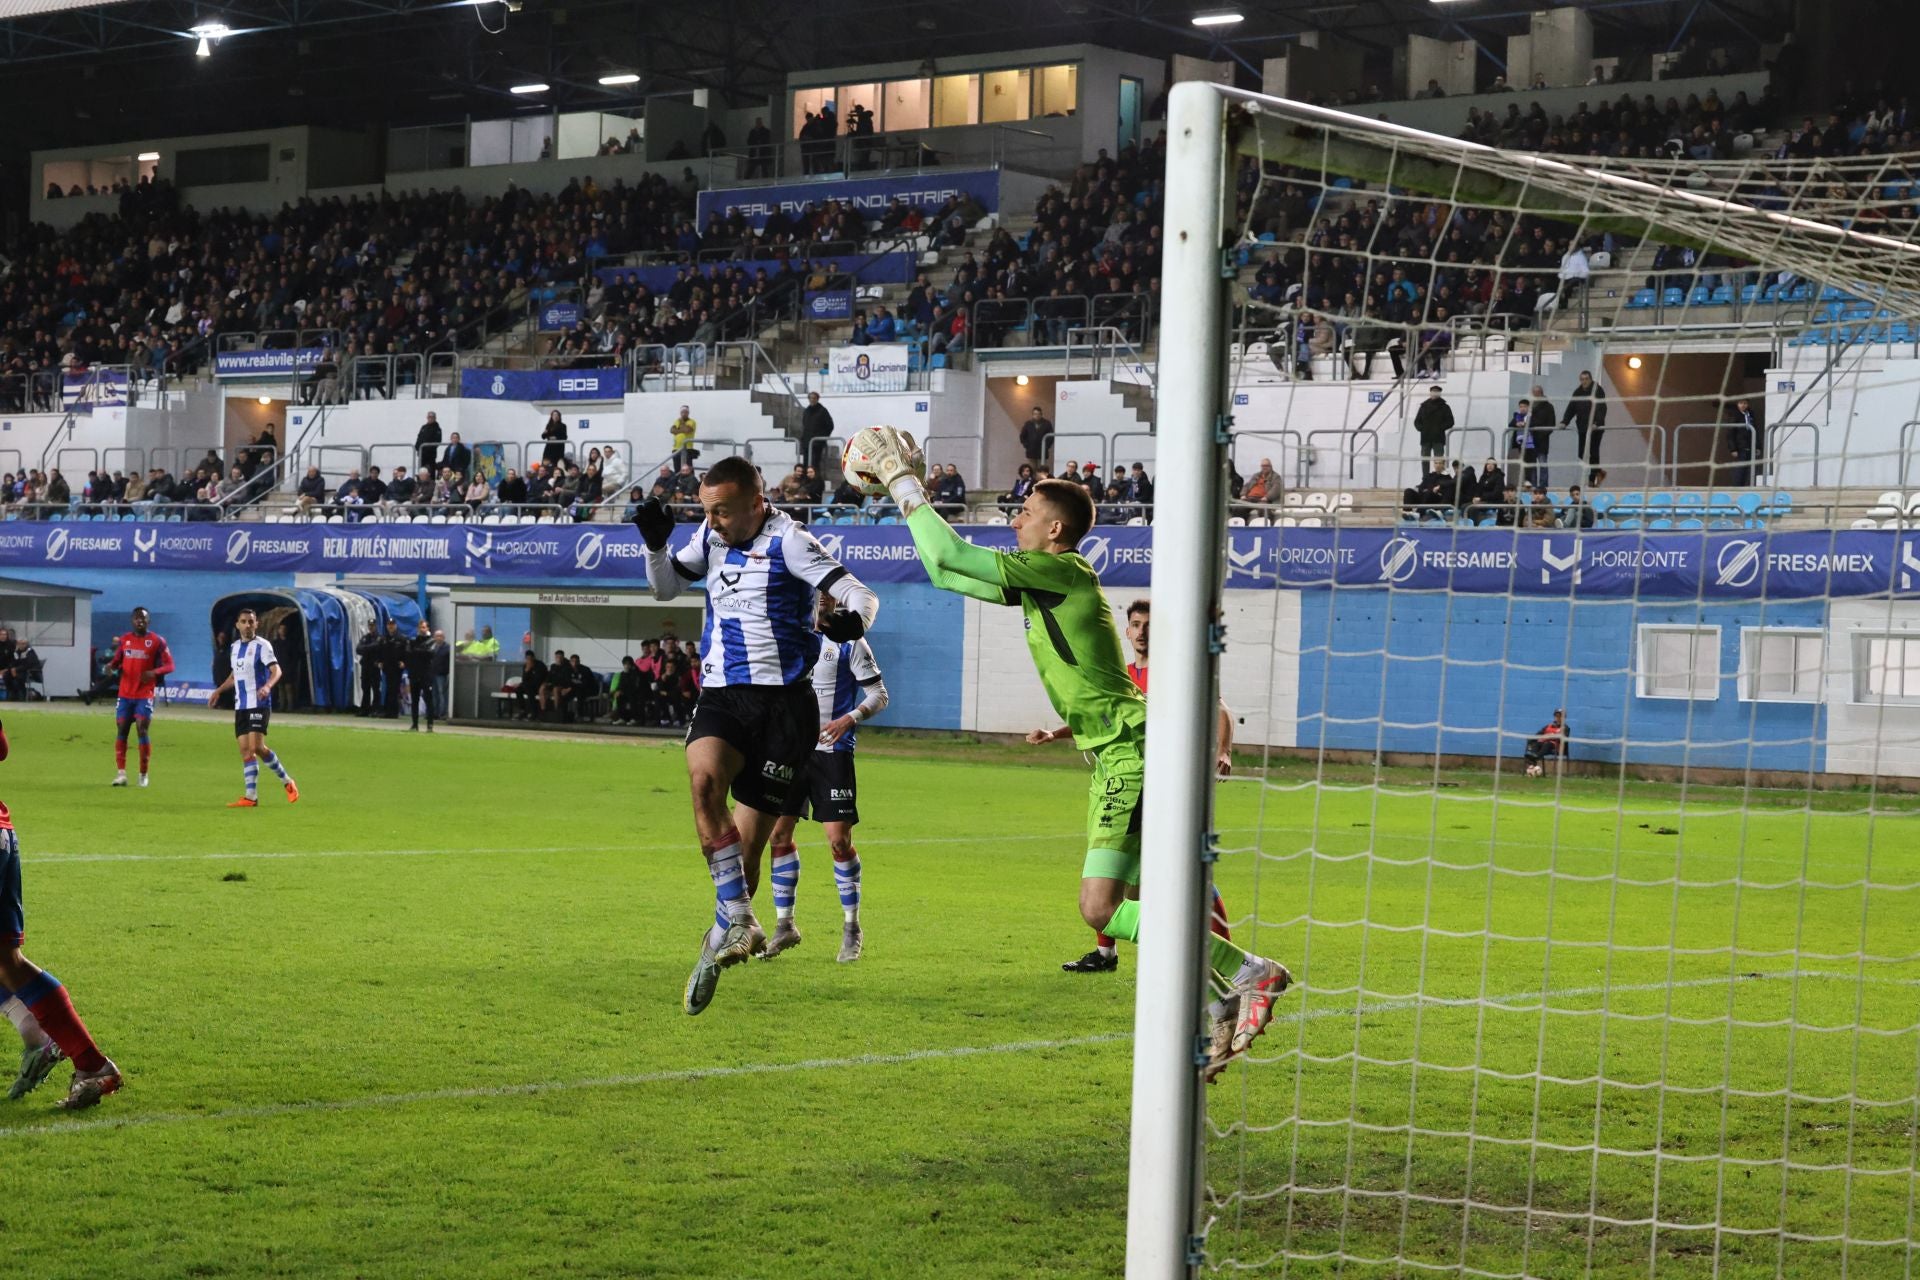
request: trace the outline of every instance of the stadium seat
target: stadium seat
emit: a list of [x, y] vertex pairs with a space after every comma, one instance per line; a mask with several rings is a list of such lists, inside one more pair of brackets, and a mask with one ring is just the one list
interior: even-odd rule
[[1597, 493], [1589, 500], [1589, 504], [1594, 510], [1597, 518], [1603, 518], [1612, 510], [1615, 504], [1615, 495], [1604, 493]]
[[1671, 516], [1674, 506], [1674, 495], [1669, 492], [1648, 493], [1644, 506], [1644, 514], [1651, 518]]
[[1656, 295], [1654, 290], [1650, 288], [1641, 288], [1633, 294], [1626, 305], [1626, 309], [1631, 310], [1650, 309], [1654, 306]]
[[1770, 515], [1774, 519], [1780, 519], [1792, 513], [1794, 504], [1792, 495], [1784, 492], [1776, 492], [1772, 498]]
[[1265, 517], [1256, 516], [1248, 518], [1245, 522], [1245, 527], [1250, 528], [1258, 529], [1270, 527], [1270, 521]]
[[1701, 495], [1694, 493], [1677, 493], [1672, 495], [1673, 513], [1676, 517], [1697, 517], [1704, 513], [1705, 503]]
[[1684, 530], [1697, 530], [1705, 528], [1705, 522], [1695, 516], [1675, 521], [1674, 528]]
[[1330, 510], [1330, 500], [1328, 494], [1316, 492], [1311, 492], [1303, 496], [1303, 505], [1306, 510], [1324, 512]]
[[1303, 504], [1303, 498], [1301, 494], [1289, 491], [1282, 496], [1282, 506], [1289, 508], [1300, 508]]
[[1886, 491], [1881, 493], [1873, 506], [1869, 508], [1866, 514], [1873, 520], [1882, 520], [1905, 513], [1908, 509], [1904, 494], [1899, 491]]
[[1657, 518], [1648, 520], [1646, 527], [1651, 531], [1658, 531], [1671, 530], [1673, 526], [1673, 520], [1666, 518]]
[[985, 524], [992, 527], [1004, 527], [1009, 525], [1009, 518], [1004, 515], [997, 514], [987, 518]]
[[1619, 495], [1613, 505], [1613, 513], [1616, 518], [1636, 518], [1641, 515], [1645, 504], [1644, 495], [1636, 490]]
[[1304, 528], [1318, 528], [1323, 527], [1323, 519], [1313, 516], [1301, 518], [1299, 522], [1299, 527]]
[[1330, 510], [1349, 511], [1355, 506], [1353, 494], [1346, 492], [1339, 492], [1334, 495]]
[[[1137, 516], [1129, 518], [1125, 523], [1129, 527], [1144, 527], [1147, 523], [1146, 518]], [[1006, 523], [1003, 517], [1000, 523]]]
[[1227, 526], [1230, 528], [1245, 527], [1247, 521], [1242, 517], [1234, 516], [1227, 519]]

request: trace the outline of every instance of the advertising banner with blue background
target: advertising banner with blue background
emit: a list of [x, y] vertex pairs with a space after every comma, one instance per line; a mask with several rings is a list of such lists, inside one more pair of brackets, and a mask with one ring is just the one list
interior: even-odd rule
[[583, 318], [583, 307], [579, 302], [558, 301], [545, 304], [538, 312], [538, 330], [544, 332], [569, 331], [578, 326]]
[[818, 321], [852, 320], [854, 308], [852, 291], [847, 290], [824, 290], [820, 291], [808, 291], [805, 296], [805, 313], [808, 318]]
[[896, 198], [931, 215], [953, 198], [971, 196], [989, 214], [999, 209], [999, 178], [996, 170], [943, 171], [870, 178], [846, 178], [754, 187], [702, 191], [698, 194], [696, 224], [704, 227], [711, 214], [728, 221], [739, 210], [754, 229], [762, 228], [775, 211], [792, 216], [808, 208], [819, 209], [829, 200], [852, 206], [870, 221], [878, 221]]
[[[1367, 529], [1231, 530], [1227, 586], [1232, 589], [1389, 588], [1394, 590], [1622, 599], [1730, 600], [1920, 595], [1920, 533], [1861, 531], [1600, 533]], [[49, 567], [450, 575], [483, 579], [644, 582], [644, 545], [627, 525], [460, 526], [158, 523], [77, 522], [0, 524], [0, 568]], [[821, 526], [815, 535], [854, 575], [875, 584], [926, 582], [905, 526]], [[1153, 562], [1150, 527], [1096, 528], [1081, 550], [1109, 588], [1147, 587]], [[984, 547], [1011, 549], [1014, 534], [1006, 527], [967, 527], [964, 535]], [[692, 538], [696, 525], [676, 528], [675, 546]]]
[[83, 373], [68, 373], [63, 376], [63, 407], [72, 412], [86, 414], [96, 407], [126, 406], [129, 402], [129, 379], [126, 371], [117, 369], [98, 369]]
[[610, 401], [623, 399], [625, 392], [625, 372], [617, 367], [562, 370], [508, 370], [466, 369], [461, 372], [461, 397], [466, 398], [523, 401]]
[[215, 377], [238, 377], [284, 375], [309, 370], [321, 362], [326, 349], [319, 347], [229, 351], [215, 353]]
[[[656, 295], [666, 293], [679, 279], [682, 272], [692, 271], [704, 280], [721, 280], [732, 268], [741, 267], [751, 276], [764, 269], [770, 279], [778, 274], [779, 262], [763, 259], [743, 260], [698, 265], [678, 264], [595, 268], [595, 275], [603, 284], [643, 285]], [[843, 258], [820, 259], [812, 263], [796, 261], [792, 268], [797, 272], [823, 269], [830, 264], [859, 284], [907, 283], [913, 279], [917, 269], [917, 256], [907, 252], [887, 252], [871, 255], [849, 255]]]

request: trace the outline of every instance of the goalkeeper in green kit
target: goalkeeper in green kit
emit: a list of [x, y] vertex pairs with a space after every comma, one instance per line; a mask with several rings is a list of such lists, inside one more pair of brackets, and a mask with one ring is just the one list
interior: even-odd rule
[[[1118, 631], [1098, 578], [1076, 549], [1094, 522], [1094, 507], [1084, 487], [1061, 480], [1040, 481], [1011, 522], [1019, 550], [1002, 553], [974, 546], [956, 534], [930, 505], [923, 491], [924, 458], [910, 436], [887, 426], [858, 431], [846, 450], [847, 470], [862, 482], [884, 486], [904, 513], [923, 565], [933, 585], [993, 604], [1020, 606], [1024, 614], [1029, 649], [1052, 706], [1072, 731], [1075, 745], [1094, 759], [1088, 816], [1088, 843], [1078, 904], [1085, 924], [1118, 939], [1139, 941], [1140, 907], [1129, 895], [1140, 885], [1140, 837], [1146, 703], [1124, 668]], [[1210, 967], [1214, 990], [1212, 1047], [1205, 1078], [1211, 1080], [1267, 1028], [1274, 1000], [1292, 981], [1285, 967], [1213, 935]]]

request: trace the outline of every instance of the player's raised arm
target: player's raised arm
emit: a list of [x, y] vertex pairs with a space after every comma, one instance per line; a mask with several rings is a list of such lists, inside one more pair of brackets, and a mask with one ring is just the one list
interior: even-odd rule
[[669, 551], [669, 539], [675, 522], [671, 512], [655, 498], [648, 498], [636, 511], [633, 522], [647, 548], [646, 561], [650, 588], [656, 599], [664, 602], [677, 598], [686, 584], [703, 578], [707, 571], [707, 525], [703, 522], [692, 541], [678, 553]]
[[934, 586], [990, 603], [1009, 604], [999, 563], [1001, 553], [973, 545], [955, 533], [945, 519], [929, 505], [923, 490], [924, 458], [910, 436], [890, 428], [868, 428], [856, 434], [847, 451], [848, 462], [862, 474], [886, 485], [889, 494], [902, 510], [924, 568]]
[[782, 537], [780, 547], [783, 560], [789, 571], [815, 589], [830, 596], [839, 607], [827, 617], [821, 628], [822, 633], [835, 642], [854, 641], [865, 635], [877, 616], [879, 601], [874, 592], [856, 578], [803, 526], [794, 523]]

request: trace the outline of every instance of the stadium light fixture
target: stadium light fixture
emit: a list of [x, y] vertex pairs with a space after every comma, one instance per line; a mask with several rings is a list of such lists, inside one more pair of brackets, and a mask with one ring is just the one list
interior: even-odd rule
[[1238, 11], [1225, 10], [1197, 13], [1191, 17], [1191, 24], [1201, 28], [1230, 26], [1244, 22], [1244, 15]]
[[138, 153], [135, 159], [139, 162], [156, 162], [161, 159], [161, 153], [153, 151]]
[[257, 397], [257, 403], [262, 406], [269, 406], [273, 403], [271, 397], [263, 395]]
[[544, 82], [533, 82], [529, 83], [511, 86], [510, 92], [519, 95], [536, 95], [549, 91], [550, 85]]
[[1029, 376], [1025, 374], [1016, 375], [1015, 381], [1016, 385], [1022, 387], [1028, 386], [1030, 382]]
[[600, 77], [597, 82], [603, 86], [616, 86], [633, 84], [639, 81], [640, 77], [637, 73], [623, 72]]
[[199, 23], [189, 29], [189, 35], [197, 40], [195, 52], [197, 58], [207, 58], [211, 56], [211, 45], [230, 34], [232, 29], [226, 23], [214, 22]]
[[1642, 368], [1644, 363], [1641, 357], [1636, 355], [1628, 357], [1627, 364], [1628, 368], [1632, 370], [1638, 370]]

